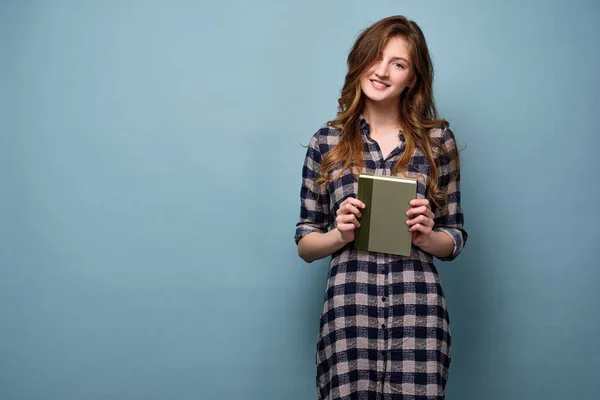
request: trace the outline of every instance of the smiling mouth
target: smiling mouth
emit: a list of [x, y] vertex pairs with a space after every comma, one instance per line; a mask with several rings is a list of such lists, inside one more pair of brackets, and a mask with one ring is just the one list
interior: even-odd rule
[[371, 80], [371, 81], [376, 88], [381, 88], [381, 89], [389, 87], [390, 85], [377, 80]]

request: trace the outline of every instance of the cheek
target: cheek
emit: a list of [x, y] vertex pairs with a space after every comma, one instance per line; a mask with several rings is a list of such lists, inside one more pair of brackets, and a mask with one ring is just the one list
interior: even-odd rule
[[398, 73], [395, 77], [395, 81], [398, 86], [406, 86], [410, 85], [411, 81], [411, 75], [407, 72], [402, 71]]
[[368, 86], [370, 85], [370, 80], [368, 75], [363, 75], [360, 80], [361, 87], [363, 90]]

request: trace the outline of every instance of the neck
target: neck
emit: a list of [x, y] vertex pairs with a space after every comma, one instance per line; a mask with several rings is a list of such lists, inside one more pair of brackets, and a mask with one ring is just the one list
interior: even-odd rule
[[385, 104], [376, 103], [367, 98], [365, 104], [363, 111], [363, 115], [368, 122], [372, 129], [381, 130], [392, 129], [396, 129], [400, 127], [400, 122], [398, 118], [398, 104], [393, 102]]

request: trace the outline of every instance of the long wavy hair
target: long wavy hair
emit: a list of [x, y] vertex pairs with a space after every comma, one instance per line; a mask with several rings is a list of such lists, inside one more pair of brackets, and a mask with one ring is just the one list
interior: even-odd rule
[[347, 58], [348, 70], [338, 103], [337, 118], [326, 124], [341, 130], [341, 138], [338, 144], [324, 156], [321, 165], [321, 175], [318, 182], [325, 185], [336, 179], [340, 175], [332, 176], [334, 171], [342, 165], [339, 175], [349, 169], [356, 178], [364, 165], [363, 152], [363, 143], [360, 132], [360, 117], [364, 107], [364, 95], [361, 89], [361, 77], [379, 58], [388, 40], [393, 37], [399, 36], [406, 40], [416, 79], [414, 85], [401, 92], [398, 113], [398, 117], [406, 142], [405, 152], [393, 168], [392, 174], [397, 175], [406, 170], [408, 163], [416, 148], [420, 149], [426, 157], [430, 165], [428, 191], [430, 200], [438, 207], [446, 203], [446, 194], [441, 191], [438, 185], [438, 166], [436, 162], [435, 151], [440, 156], [458, 157], [458, 153], [446, 154], [437, 141], [430, 137], [429, 131], [433, 128], [442, 128], [450, 126], [447, 121], [439, 118], [435, 105], [432, 86], [434, 74], [433, 67], [424, 35], [418, 25], [403, 16], [392, 16], [381, 20], [362, 31], [358, 37]]

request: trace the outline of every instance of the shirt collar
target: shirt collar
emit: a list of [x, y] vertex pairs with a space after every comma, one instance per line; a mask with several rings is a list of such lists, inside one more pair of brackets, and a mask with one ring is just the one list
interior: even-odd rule
[[[360, 131], [363, 136], [370, 136], [370, 125], [362, 114], [359, 117], [359, 121]], [[398, 134], [401, 141], [405, 141], [405, 137], [403, 132], [401, 131], [400, 130]]]
[[370, 124], [366, 121], [365, 117], [361, 114], [359, 118], [359, 122], [360, 130], [361, 134], [365, 136], [369, 136], [370, 130]]

